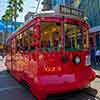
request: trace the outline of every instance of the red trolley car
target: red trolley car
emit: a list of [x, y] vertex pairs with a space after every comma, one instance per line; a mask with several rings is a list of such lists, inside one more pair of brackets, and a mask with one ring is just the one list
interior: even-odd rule
[[17, 31], [9, 37], [7, 41], [8, 49], [8, 53], [6, 57], [6, 65], [11, 74], [20, 82], [24, 81], [25, 82], [26, 82], [32, 92], [33, 95], [39, 100], [45, 99], [49, 94], [63, 93], [64, 92], [72, 91], [86, 87], [90, 82], [94, 80], [96, 76], [94, 71], [92, 70], [90, 61], [89, 50], [89, 34], [88, 29], [89, 31], [89, 26], [86, 21], [82, 18], [83, 14], [78, 10], [71, 8], [63, 6], [59, 6], [60, 11], [56, 11], [58, 10], [45, 12], [38, 14], [36, 14], [33, 19], [28, 22], [24, 25]]

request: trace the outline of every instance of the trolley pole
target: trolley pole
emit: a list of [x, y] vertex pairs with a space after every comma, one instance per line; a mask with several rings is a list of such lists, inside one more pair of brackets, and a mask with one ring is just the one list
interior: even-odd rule
[[38, 5], [37, 5], [35, 13], [39, 12], [38, 11], [38, 10], [41, 0], [38, 0]]

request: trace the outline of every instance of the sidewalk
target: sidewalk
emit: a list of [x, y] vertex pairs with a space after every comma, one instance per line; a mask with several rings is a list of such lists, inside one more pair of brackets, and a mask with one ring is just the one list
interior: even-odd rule
[[4, 61], [0, 61], [0, 72], [4, 71], [5, 69], [6, 71], [6, 67], [3, 62]]

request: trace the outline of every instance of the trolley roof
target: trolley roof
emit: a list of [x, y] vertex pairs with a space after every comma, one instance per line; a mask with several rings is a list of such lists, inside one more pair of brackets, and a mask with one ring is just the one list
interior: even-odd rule
[[33, 18], [25, 22], [22, 26], [18, 28], [16, 32], [12, 33], [8, 38], [7, 40], [8, 42], [10, 38], [11, 40], [11, 36], [12, 38], [16, 36], [16, 34], [15, 33], [19, 31], [20, 31], [20, 29], [24, 27], [26, 24], [31, 22], [34, 18], [39, 17], [44, 17], [48, 16], [55, 17], [62, 17], [69, 18], [78, 19], [79, 20], [84, 19], [84, 15], [83, 11], [79, 10], [80, 9], [75, 9], [68, 6], [60, 5], [62, 6], [58, 6], [52, 10], [46, 11], [42, 11], [38, 13], [35, 13]]

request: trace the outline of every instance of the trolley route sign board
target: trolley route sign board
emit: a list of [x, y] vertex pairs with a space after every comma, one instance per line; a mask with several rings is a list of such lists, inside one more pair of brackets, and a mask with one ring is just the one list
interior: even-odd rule
[[82, 11], [78, 9], [73, 8], [68, 6], [60, 5], [59, 12], [63, 14], [70, 15], [79, 16], [77, 17], [82, 17], [83, 19], [84, 15], [83, 11]]

